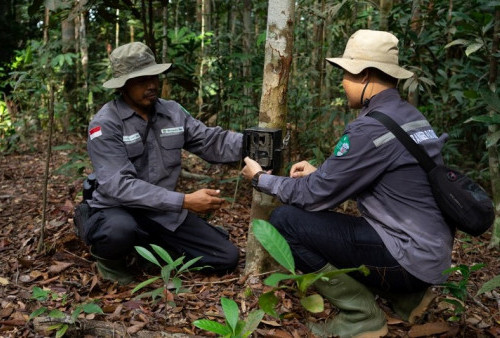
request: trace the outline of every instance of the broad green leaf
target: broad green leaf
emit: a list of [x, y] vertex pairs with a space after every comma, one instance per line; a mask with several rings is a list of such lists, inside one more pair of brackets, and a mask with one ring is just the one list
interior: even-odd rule
[[29, 317], [30, 320], [44, 313], [48, 310], [46, 307], [43, 307], [39, 308], [32, 312]]
[[252, 230], [255, 236], [262, 245], [277, 262], [295, 275], [295, 264], [289, 245], [280, 233], [269, 223], [263, 220], [254, 219], [252, 223]]
[[202, 256], [200, 256], [192, 259], [185, 263], [178, 271], [178, 273], [180, 273], [189, 269], [189, 267], [190, 267], [202, 258]]
[[486, 147], [489, 147], [494, 146], [499, 143], [500, 137], [500, 130], [497, 131], [487, 136], [486, 141]]
[[451, 42], [446, 45], [445, 44], [445, 48], [448, 48], [455, 45], [466, 45], [470, 42], [468, 40], [462, 39], [457, 39]]
[[239, 311], [238, 306], [234, 300], [222, 297], [221, 300], [222, 308], [224, 312], [227, 324], [228, 324], [231, 329], [233, 333], [235, 332], [239, 317]]
[[98, 304], [94, 303], [88, 303], [83, 305], [83, 311], [88, 314], [96, 313], [99, 314], [103, 314], [103, 310], [102, 309]]
[[153, 249], [166, 263], [171, 264], [173, 263], [173, 260], [166, 250], [159, 246], [154, 244], [150, 244]]
[[66, 324], [63, 325], [62, 324], [58, 330], [57, 329], [56, 336], [57, 338], [62, 337], [63, 337], [67, 330], [68, 330], [69, 326]]
[[52, 318], [64, 318], [65, 316], [65, 314], [61, 311], [57, 309], [54, 309], [49, 312], [48, 316]]
[[305, 293], [310, 286], [317, 280], [323, 276], [322, 274], [313, 273], [309, 273], [309, 274], [302, 275], [301, 278], [297, 279], [297, 285], [300, 292]]
[[163, 267], [162, 266], [161, 272], [161, 276], [164, 282], [167, 283], [170, 279], [172, 271], [172, 267], [171, 265], [167, 265]]
[[176, 277], [173, 277], [171, 281], [174, 286], [176, 295], [180, 291], [182, 284], [182, 280], [180, 278]]
[[488, 106], [491, 109], [498, 113], [500, 113], [500, 96], [496, 93], [490, 90], [485, 90], [481, 91], [481, 96]]
[[486, 292], [489, 292], [497, 288], [500, 288], [500, 275], [497, 275], [490, 280], [483, 284], [479, 290], [478, 291], [476, 295], [479, 295]]
[[469, 56], [483, 47], [484, 44], [483, 43], [475, 42], [477, 43], [473, 43], [468, 46], [467, 47], [465, 53], [468, 57]]
[[203, 319], [199, 320], [197, 320], [192, 323], [195, 326], [201, 329], [215, 333], [220, 335], [223, 336], [230, 334], [231, 334], [231, 329], [227, 326], [214, 321]]
[[83, 306], [79, 305], [81, 306], [76, 307], [74, 311], [72, 312], [71, 317], [71, 323], [75, 323], [78, 317], [83, 311]]
[[322, 296], [318, 294], [314, 294], [307, 297], [300, 298], [300, 302], [303, 307], [310, 312], [314, 313], [318, 313], [323, 311], [324, 309], [324, 301]]
[[159, 277], [154, 277], [142, 282], [135, 287], [131, 292], [132, 294], [150, 284], [151, 284], [157, 280], [161, 278]]
[[150, 251], [143, 247], [139, 246], [135, 246], [136, 251], [143, 257], [150, 262], [153, 263], [158, 266], [161, 267], [161, 266], [157, 259], [156, 258]]
[[274, 317], [278, 318], [279, 316], [275, 309], [275, 307], [278, 303], [279, 299], [275, 296], [274, 291], [270, 291], [261, 295], [258, 300], [259, 306], [264, 312]]
[[41, 301], [43, 301], [47, 300], [49, 295], [50, 291], [43, 290], [42, 288], [35, 286], [32, 290], [32, 294], [31, 298], [34, 299]]
[[241, 334], [242, 332], [243, 337], [248, 337], [258, 326], [262, 320], [265, 314], [264, 310], [260, 310], [251, 311], [247, 317], [244, 328], [243, 328]]
[[274, 273], [272, 274], [264, 280], [264, 284], [270, 286], [277, 287], [279, 282], [280, 282], [283, 280], [291, 279], [294, 275], [279, 273]]

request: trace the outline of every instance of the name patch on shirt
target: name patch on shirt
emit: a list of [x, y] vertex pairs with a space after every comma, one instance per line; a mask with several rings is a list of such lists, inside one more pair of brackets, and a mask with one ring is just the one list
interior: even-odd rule
[[124, 135], [123, 138], [124, 143], [129, 144], [139, 142], [137, 141], [141, 140], [141, 137], [139, 133], [135, 133], [131, 135]]
[[427, 140], [432, 139], [436, 139], [438, 138], [434, 131], [435, 130], [430, 129], [428, 130], [420, 131], [410, 135], [413, 140], [417, 143], [420, 143]]
[[167, 128], [161, 129], [160, 135], [161, 137], [168, 136], [183, 134], [184, 133], [184, 129], [182, 125], [178, 127]]

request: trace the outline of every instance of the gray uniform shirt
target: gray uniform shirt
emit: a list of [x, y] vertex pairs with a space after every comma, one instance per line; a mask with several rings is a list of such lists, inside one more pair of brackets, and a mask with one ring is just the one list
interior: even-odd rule
[[396, 138], [378, 120], [365, 116], [368, 111], [378, 110], [390, 116], [409, 133], [412, 138], [422, 145], [430, 156], [436, 161], [442, 163], [440, 151], [447, 137], [446, 134], [438, 138], [426, 119], [417, 109], [401, 99], [396, 89], [388, 89], [374, 96], [367, 107], [362, 110], [358, 118], [347, 126], [342, 137], [333, 154], [313, 173], [305, 177], [296, 179], [269, 175], [260, 175], [258, 186], [262, 191], [276, 196], [284, 203], [293, 205], [311, 211], [317, 211], [333, 208], [348, 199], [355, 197], [362, 215], [377, 232], [393, 256], [405, 269], [418, 278], [426, 282], [436, 284], [445, 281], [447, 277], [441, 273], [450, 267], [453, 235], [436, 204], [425, 173], [416, 160]]
[[124, 207], [145, 209], [146, 216], [158, 222], [168, 229], [174, 231], [184, 220], [188, 211], [182, 208], [185, 194], [175, 191], [177, 181], [181, 171], [181, 149], [185, 149], [212, 163], [226, 163], [240, 160], [242, 149], [242, 134], [224, 130], [219, 127], [208, 127], [198, 120], [194, 119], [184, 108], [174, 101], [158, 100], [155, 106], [156, 113], [151, 119], [151, 126], [146, 136], [147, 122], [136, 113], [121, 98], [105, 104], [90, 123], [87, 147], [99, 185], [89, 203], [91, 207], [97, 208]]

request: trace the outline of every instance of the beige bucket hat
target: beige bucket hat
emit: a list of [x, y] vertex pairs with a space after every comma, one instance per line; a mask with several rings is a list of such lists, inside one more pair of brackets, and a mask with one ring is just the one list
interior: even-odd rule
[[367, 68], [374, 67], [396, 79], [406, 79], [414, 75], [413, 73], [399, 66], [398, 55], [398, 39], [392, 34], [384, 31], [366, 30], [358, 30], [348, 40], [344, 53], [341, 57], [333, 58], [326, 58], [327, 61], [347, 71], [352, 74], [358, 74]]
[[163, 64], [157, 64], [154, 55], [149, 47], [140, 42], [133, 42], [121, 46], [115, 49], [110, 55], [111, 66], [113, 74], [113, 78], [107, 81], [102, 85], [106, 88], [120, 88], [124, 86], [127, 80], [138, 77], [156, 75], [160, 74], [166, 71], [171, 67], [171, 63]]

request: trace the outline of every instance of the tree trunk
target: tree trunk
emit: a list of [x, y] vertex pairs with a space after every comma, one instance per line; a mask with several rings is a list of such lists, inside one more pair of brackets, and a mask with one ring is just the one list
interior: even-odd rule
[[[498, 148], [498, 144], [496, 143], [488, 146], [490, 177], [494, 204], [495, 206], [495, 219], [489, 247], [491, 248], [500, 246], [500, 162]], [[500, 9], [496, 8], [495, 15], [495, 21], [494, 25], [492, 46], [490, 56], [489, 83], [490, 87], [493, 92], [497, 90], [496, 86], [497, 82], [497, 61], [495, 55], [499, 49], [500, 21]], [[488, 128], [488, 136], [493, 138], [493, 134], [497, 133], [499, 129], [497, 124], [491, 124]], [[493, 110], [489, 112], [491, 116], [496, 113]]]
[[[253, 28], [252, 19], [252, 0], [243, 0], [243, 9], [242, 13], [243, 23], [243, 34], [242, 38], [243, 46], [243, 53], [247, 55], [253, 54], [252, 49], [252, 26]], [[243, 94], [245, 99], [251, 101], [248, 103], [253, 103], [253, 96], [252, 89], [249, 84], [252, 82], [251, 75], [251, 62], [248, 58], [243, 61], [242, 77], [245, 84], [243, 90]], [[246, 105], [243, 112], [245, 117], [250, 115], [251, 109], [248, 107]], [[244, 120], [246, 123], [247, 119], [245, 118]]]
[[379, 25], [380, 30], [388, 31], [389, 29], [389, 22], [388, 24], [390, 12], [392, 10], [393, 4], [393, 0], [380, 0], [380, 27]]
[[[169, 0], [162, 0], [162, 58], [161, 63], [168, 63], [168, 41], [167, 37], [168, 21], [168, 6]], [[166, 76], [163, 79], [161, 97], [166, 99], [170, 97], [171, 91], [171, 86]]]
[[[87, 12], [83, 10], [83, 6], [87, 4], [88, 0], [79, 0], [80, 12], [78, 17], [79, 25], [78, 24], [79, 29], [78, 33], [79, 41], [79, 45], [81, 65], [83, 81], [83, 87], [85, 91], [84, 97], [87, 98], [89, 89], [88, 82], [88, 64], [89, 60], [88, 49], [87, 32], [86, 28]], [[89, 114], [91, 110], [90, 106], [91, 102], [86, 101], [86, 109], [85, 116]]]
[[[324, 42], [324, 18], [317, 15], [314, 19], [313, 36], [313, 40], [311, 54], [311, 65], [313, 69], [311, 78], [310, 79], [310, 88], [317, 88], [318, 91], [312, 100], [312, 107], [313, 111], [320, 109], [323, 86], [324, 60], [324, 54], [323, 50]], [[325, 13], [325, 0], [318, 0], [317, 3], [320, 9], [320, 13]]]
[[[75, 66], [66, 65], [64, 66], [63, 93], [67, 107], [65, 111], [61, 115], [61, 120], [63, 133], [66, 134], [70, 129], [70, 119], [75, 113], [76, 102], [77, 95], [75, 95], [76, 83], [77, 80], [76, 75]], [[62, 53], [74, 53], [75, 51], [76, 40], [75, 33], [75, 19], [71, 16], [64, 20], [61, 25], [62, 39]]]
[[201, 0], [201, 3], [199, 9], [201, 17], [200, 16], [201, 22], [201, 35], [200, 58], [200, 62], [198, 74], [199, 80], [198, 95], [197, 99], [198, 111], [198, 117], [203, 116], [203, 80], [205, 57], [205, 42], [204, 44], [206, 30], [207, 20], [207, 16], [206, 11], [208, 7], [206, 4], [209, 0]]
[[[262, 93], [259, 116], [259, 127], [276, 128], [284, 129], [287, 112], [287, 100], [288, 80], [291, 67], [293, 40], [294, 6], [294, 0], [283, 0], [281, 1], [270, 1], [268, 7], [266, 47], [265, 56]], [[256, 239], [250, 228], [248, 236], [246, 251], [246, 262], [245, 275], [268, 271], [274, 262]], [[277, 200], [268, 195], [258, 192], [254, 189], [251, 211], [251, 219], [268, 219], [271, 212], [277, 205]]]
[[[412, 9], [411, 22], [410, 26], [412, 31], [418, 36], [421, 28], [421, 23], [420, 12], [421, 0], [413, 0], [412, 3]], [[418, 88], [412, 91], [409, 91], [408, 96], [408, 102], [413, 105], [413, 106], [418, 107], [419, 101], [419, 93]]]

